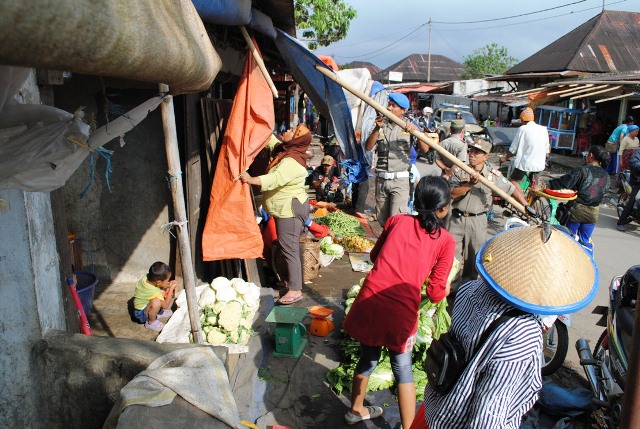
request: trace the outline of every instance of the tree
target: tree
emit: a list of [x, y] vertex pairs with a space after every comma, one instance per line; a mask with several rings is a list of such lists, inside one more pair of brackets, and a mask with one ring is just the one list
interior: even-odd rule
[[464, 70], [461, 76], [462, 79], [472, 79], [481, 78], [488, 74], [502, 74], [519, 61], [515, 58], [509, 55], [507, 49], [495, 43], [491, 43], [484, 47], [476, 50], [470, 55], [466, 57], [463, 63]]
[[347, 4], [342, 0], [295, 0], [295, 20], [297, 28], [303, 30], [302, 36], [307, 39], [312, 39], [308, 45], [310, 50], [314, 50], [319, 46], [326, 46], [345, 38], [349, 29], [351, 20], [356, 17], [356, 10]]

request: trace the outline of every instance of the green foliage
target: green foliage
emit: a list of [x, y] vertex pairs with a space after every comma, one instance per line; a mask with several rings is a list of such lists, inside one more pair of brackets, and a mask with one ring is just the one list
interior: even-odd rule
[[296, 0], [294, 5], [296, 28], [303, 30], [302, 36], [307, 39], [316, 39], [309, 42], [309, 49], [313, 50], [320, 46], [327, 46], [346, 37], [351, 22], [356, 16], [356, 10], [347, 4], [342, 0]]
[[476, 50], [470, 55], [466, 57], [463, 63], [464, 70], [461, 76], [462, 79], [474, 79], [481, 78], [488, 74], [502, 74], [519, 61], [515, 58], [509, 55], [507, 49], [495, 43], [491, 43], [484, 47]]

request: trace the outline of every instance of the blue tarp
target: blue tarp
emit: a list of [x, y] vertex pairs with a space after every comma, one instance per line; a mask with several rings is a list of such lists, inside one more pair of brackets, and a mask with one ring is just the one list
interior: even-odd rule
[[250, 22], [252, 10], [252, 4], [251, 0], [191, 0], [194, 6], [203, 21], [215, 24], [232, 26], [237, 25], [246, 25]]
[[331, 119], [336, 137], [341, 147], [346, 159], [357, 159], [363, 157], [358, 155], [359, 146], [356, 141], [349, 107], [345, 96], [342, 87], [316, 70], [315, 65], [332, 70], [305, 47], [301, 45], [294, 39], [282, 31], [278, 29], [278, 35], [275, 42], [278, 49], [290, 70], [295, 80], [309, 97], [318, 111], [324, 116]]

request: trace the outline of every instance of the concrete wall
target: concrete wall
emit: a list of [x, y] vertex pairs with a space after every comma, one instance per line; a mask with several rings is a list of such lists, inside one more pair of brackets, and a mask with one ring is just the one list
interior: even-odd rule
[[48, 421], [44, 422], [42, 427], [53, 428], [100, 428], [119, 396], [120, 389], [159, 357], [175, 350], [196, 347], [210, 347], [225, 365], [229, 374], [227, 351], [226, 347], [162, 343], [105, 337], [89, 336], [58, 331], [51, 331], [36, 346], [34, 356], [45, 365], [46, 370], [41, 380], [46, 399], [49, 403]]
[[[154, 261], [160, 260], [172, 264], [171, 245], [172, 236], [160, 227], [169, 222], [171, 198], [165, 179], [168, 172], [160, 110], [159, 108], [124, 136], [124, 147], [118, 138], [106, 144], [105, 148], [113, 151], [110, 177], [111, 193], [108, 188], [105, 175], [107, 161], [96, 156], [92, 186], [83, 199], [79, 196], [91, 179], [91, 165], [88, 160], [74, 173], [63, 188], [69, 232], [82, 238], [84, 271], [95, 271], [100, 281], [111, 282], [136, 282]], [[94, 118], [97, 128], [107, 123], [107, 117], [112, 120], [156, 94], [157, 86], [118, 80], [102, 79], [95, 77], [74, 75], [61, 86], [54, 89], [54, 100], [56, 107], [72, 112], [83, 105], [88, 119]]]
[[43, 405], [40, 366], [32, 351], [32, 347], [48, 329], [65, 329], [61, 290], [49, 195], [40, 193], [26, 193], [16, 190], [0, 191], [6, 207], [0, 214], [0, 288], [0, 359], [0, 378], [2, 382], [0, 393], [0, 427], [37, 427], [47, 409]]
[[[0, 190], [0, 274], [0, 381], [0, 427], [23, 427], [38, 428], [48, 409], [42, 395], [40, 363], [33, 352], [33, 347], [46, 331], [53, 329], [65, 329], [65, 318], [63, 313], [62, 294], [63, 289], [59, 279], [58, 256], [56, 249], [50, 198], [49, 194], [37, 193], [27, 193], [15, 190]], [[33, 73], [28, 83], [17, 98], [19, 102], [40, 102]]]

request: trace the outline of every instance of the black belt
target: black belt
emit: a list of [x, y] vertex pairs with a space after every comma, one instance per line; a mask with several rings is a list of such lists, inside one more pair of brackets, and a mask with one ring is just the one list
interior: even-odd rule
[[455, 209], [452, 209], [452, 215], [457, 218], [462, 217], [474, 217], [484, 215], [487, 213], [485, 212], [475, 213], [471, 213], [457, 209], [453, 208]]

